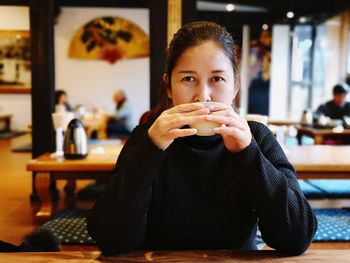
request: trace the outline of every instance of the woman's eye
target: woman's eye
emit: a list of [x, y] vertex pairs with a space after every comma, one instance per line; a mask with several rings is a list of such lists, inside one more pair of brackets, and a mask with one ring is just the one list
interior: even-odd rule
[[182, 79], [183, 81], [192, 82], [195, 80], [193, 76], [187, 76]]
[[220, 82], [224, 81], [224, 78], [223, 78], [219, 76], [214, 76], [216, 77], [212, 77], [212, 81], [215, 82]]

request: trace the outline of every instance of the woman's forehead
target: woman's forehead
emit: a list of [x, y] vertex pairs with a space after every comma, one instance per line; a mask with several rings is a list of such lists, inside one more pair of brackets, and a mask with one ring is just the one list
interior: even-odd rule
[[205, 43], [191, 47], [185, 50], [179, 57], [175, 66], [174, 71], [193, 71], [203, 69], [214, 71], [222, 71], [233, 70], [231, 61], [222, 48], [216, 44], [212, 42], [205, 42]]

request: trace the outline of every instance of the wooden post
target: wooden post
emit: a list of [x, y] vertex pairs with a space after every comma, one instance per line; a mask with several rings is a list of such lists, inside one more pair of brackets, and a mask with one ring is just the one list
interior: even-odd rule
[[157, 105], [159, 98], [159, 90], [161, 82], [162, 75], [164, 71], [164, 67], [166, 58], [167, 36], [167, 2], [163, 0], [150, 0], [150, 40], [151, 38], [150, 47], [150, 99], [151, 97], [150, 105], [151, 109]]
[[[32, 153], [32, 157], [35, 158], [46, 152], [54, 150], [54, 140], [55, 136], [51, 118], [51, 114], [54, 108], [54, 93], [55, 89], [54, 70], [54, 41], [53, 37], [54, 31], [54, 0], [29, 0], [30, 13], [31, 45], [32, 79]], [[35, 186], [35, 174], [32, 174], [32, 192], [30, 196], [31, 201], [38, 201], [39, 199]], [[55, 184], [51, 185], [55, 190]]]
[[32, 75], [32, 129], [33, 149], [32, 154], [33, 158], [37, 157], [45, 152], [54, 150], [54, 131], [51, 118], [51, 114], [54, 108], [54, 94], [55, 88], [54, 69], [54, 41], [53, 37], [54, 29], [54, 0], [30, 0], [30, 16], [31, 38]]
[[195, 20], [196, 16], [196, 0], [170, 0], [166, 1], [162, 0], [150, 0], [150, 24], [151, 52], [150, 60], [151, 68], [150, 72], [151, 86], [150, 94], [151, 100], [151, 107], [155, 107], [157, 105], [159, 98], [159, 90], [163, 73], [165, 69], [166, 51], [167, 46], [176, 31], [185, 23]]
[[181, 26], [182, 22], [182, 0], [168, 0], [168, 10], [167, 29], [167, 43], [169, 44], [173, 36], [176, 32]]

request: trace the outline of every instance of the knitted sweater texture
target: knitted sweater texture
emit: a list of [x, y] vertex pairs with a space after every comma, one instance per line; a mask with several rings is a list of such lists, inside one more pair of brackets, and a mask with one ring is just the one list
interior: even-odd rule
[[206, 137], [194, 136], [176, 139], [165, 152], [154, 145], [148, 136], [148, 125], [141, 125], [134, 130], [123, 149], [118, 159], [114, 175], [109, 181], [102, 196], [95, 204], [87, 220], [89, 232], [105, 255], [111, 255], [130, 250], [139, 249], [235, 249], [256, 250], [255, 236], [258, 224], [264, 240], [269, 246], [283, 253], [292, 254], [301, 254], [307, 249], [317, 228], [317, 221], [297, 182], [294, 169], [287, 159], [283, 151], [268, 128], [258, 122], [248, 122], [254, 138], [251, 144], [241, 152], [233, 154], [227, 151], [220, 135]]

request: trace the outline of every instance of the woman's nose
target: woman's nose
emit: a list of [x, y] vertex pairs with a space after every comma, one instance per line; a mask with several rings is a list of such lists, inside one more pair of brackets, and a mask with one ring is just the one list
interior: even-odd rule
[[195, 102], [207, 102], [211, 101], [210, 87], [209, 87], [205, 84], [201, 84], [197, 86], [196, 93], [194, 99]]

